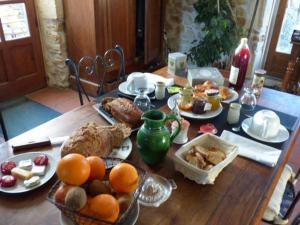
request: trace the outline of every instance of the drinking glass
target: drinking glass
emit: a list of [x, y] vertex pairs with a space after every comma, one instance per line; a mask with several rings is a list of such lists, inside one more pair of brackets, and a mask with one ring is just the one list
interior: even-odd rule
[[239, 100], [240, 105], [241, 103], [241, 108], [243, 112], [249, 112], [253, 111], [257, 103], [256, 97], [252, 89], [247, 87], [248, 88], [244, 88], [244, 93]]
[[151, 104], [150, 98], [149, 98], [145, 92], [145, 89], [139, 89], [139, 93], [138, 94], [135, 98], [134, 101], [134, 105], [135, 105], [139, 108], [144, 112], [150, 110]]

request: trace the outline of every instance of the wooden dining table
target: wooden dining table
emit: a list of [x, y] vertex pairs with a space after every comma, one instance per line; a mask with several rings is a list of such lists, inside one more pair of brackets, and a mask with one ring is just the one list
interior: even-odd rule
[[[148, 225], [180, 224], [215, 225], [238, 225], [259, 224], [276, 184], [287, 161], [292, 152], [296, 151], [300, 152], [299, 124], [300, 112], [300, 98], [290, 94], [265, 88], [257, 104], [297, 117], [297, 121], [288, 141], [284, 143], [282, 152], [276, 166], [272, 168], [242, 157], [238, 157], [221, 172], [213, 185], [200, 185], [186, 178], [174, 169], [173, 155], [175, 151], [181, 146], [173, 144], [163, 162], [158, 165], [150, 167], [142, 161], [135, 143], [136, 132], [131, 135], [131, 139], [134, 144], [133, 150], [128, 159], [148, 172], [158, 174], [168, 179], [173, 179], [177, 185], [177, 189], [173, 191], [169, 199], [158, 208], [141, 206], [137, 224]], [[0, 193], [0, 225], [58, 225], [60, 220], [60, 211], [51, 203], [47, 199], [47, 194], [57, 179], [55, 175], [48, 183], [35, 190], [19, 195], [9, 195]], [[69, 135], [75, 130], [88, 122], [95, 122], [101, 125], [107, 125], [106, 121], [92, 108], [93, 102], [77, 108], [16, 137], [0, 145], [0, 162], [14, 155], [10, 144], [46, 137], [57, 137]], [[183, 85], [187, 82], [186, 78], [168, 74], [166, 67], [154, 72], [164, 77], [173, 77], [176, 84]], [[32, 151], [45, 152], [59, 159], [60, 155], [60, 145], [30, 150]], [[188, 135], [190, 140], [196, 136], [201, 121], [192, 120]], [[160, 110], [169, 112], [168, 106], [163, 106]]]

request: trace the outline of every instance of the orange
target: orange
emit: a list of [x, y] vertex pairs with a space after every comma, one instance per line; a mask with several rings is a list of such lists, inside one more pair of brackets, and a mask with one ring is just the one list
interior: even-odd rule
[[100, 194], [91, 199], [89, 203], [89, 207], [92, 212], [99, 218], [106, 221], [111, 222], [115, 222], [118, 218], [120, 209], [119, 208], [119, 204], [118, 202], [112, 195], [108, 194]]
[[109, 175], [109, 180], [112, 187], [116, 192], [121, 193], [130, 193], [134, 191], [138, 186], [139, 182], [139, 178], [138, 173], [135, 167], [127, 163], [121, 163], [117, 165], [116, 165], [111, 171]]
[[57, 175], [60, 180], [67, 184], [78, 186], [82, 185], [84, 183], [88, 180], [90, 173], [90, 169], [91, 171], [90, 165], [87, 159], [83, 156], [74, 152], [63, 157], [58, 163], [58, 165], [56, 171]]
[[65, 198], [67, 193], [72, 186], [70, 185], [66, 185], [64, 184], [60, 186], [56, 191], [54, 197], [56, 202], [63, 204], [65, 204]]
[[90, 173], [89, 180], [92, 180], [97, 179], [102, 180], [105, 174], [106, 167], [105, 162], [102, 158], [95, 156], [90, 156], [86, 158], [88, 161], [90, 165], [91, 170]]

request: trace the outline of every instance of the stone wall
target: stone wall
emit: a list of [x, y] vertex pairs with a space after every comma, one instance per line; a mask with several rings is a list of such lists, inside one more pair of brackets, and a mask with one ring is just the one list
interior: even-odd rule
[[40, 36], [42, 45], [45, 69], [47, 80], [48, 86], [63, 87], [69, 87], [69, 72], [64, 62], [67, 57], [67, 50], [66, 39], [64, 29], [64, 20], [63, 7], [62, 0], [36, 0], [35, 2], [40, 32]]
[[[201, 31], [202, 29], [202, 25], [194, 22], [197, 12], [194, 10], [193, 5], [198, 0], [167, 0], [166, 11], [165, 29], [167, 46], [171, 52], [179, 51], [184, 53], [188, 53], [189, 49], [193, 46], [192, 42], [195, 40], [201, 40], [203, 35]], [[250, 26], [252, 15], [253, 9], [254, 11], [255, 1], [251, 0], [229, 0], [231, 6], [233, 14], [237, 23], [241, 26], [247, 31]], [[249, 43], [252, 50], [255, 51], [257, 44], [260, 40], [260, 30], [262, 22], [261, 21], [263, 17], [260, 14], [255, 17], [258, 18], [255, 22], [255, 28], [252, 32], [251, 40], [250, 38]], [[258, 13], [263, 13], [262, 9], [263, 9], [265, 3], [260, 3], [260, 5]], [[254, 56], [251, 61], [254, 62]]]

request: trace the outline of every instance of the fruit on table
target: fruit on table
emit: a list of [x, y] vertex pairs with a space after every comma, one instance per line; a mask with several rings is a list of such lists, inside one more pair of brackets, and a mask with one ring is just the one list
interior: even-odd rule
[[0, 180], [1, 187], [7, 188], [5, 187], [11, 187], [15, 185], [17, 181], [16, 177], [15, 177], [11, 175], [7, 175], [3, 176]]
[[88, 179], [90, 175], [90, 169], [91, 171], [90, 165], [87, 159], [83, 156], [74, 152], [63, 157], [58, 163], [58, 165], [56, 171], [58, 178], [62, 181], [67, 184], [78, 186], [79, 186], [86, 182]]
[[89, 180], [93, 180], [95, 179], [102, 180], [105, 174], [106, 168], [106, 166], [104, 160], [102, 158], [95, 156], [90, 156], [86, 158], [90, 165], [91, 169], [90, 173]]
[[119, 204], [117, 200], [112, 195], [108, 194], [101, 194], [94, 197], [90, 200], [89, 207], [92, 212], [98, 217], [103, 220], [111, 222], [115, 222], [118, 218], [120, 209], [119, 208]]
[[44, 154], [42, 154], [34, 158], [34, 160], [33, 160], [35, 165], [40, 166], [45, 165], [43, 166], [47, 166], [48, 164], [48, 157]]
[[139, 178], [138, 173], [135, 167], [127, 163], [121, 163], [117, 165], [111, 170], [111, 171], [109, 175], [109, 179], [111, 187], [117, 192], [120, 193], [130, 193], [134, 191], [138, 186], [139, 182]]
[[65, 197], [65, 205], [71, 209], [75, 210], [79, 210], [83, 208], [86, 205], [87, 201], [87, 197], [86, 193], [84, 189], [80, 187], [71, 187], [67, 192], [66, 196]]
[[101, 194], [109, 194], [111, 193], [110, 189], [108, 185], [104, 183], [100, 180], [95, 179], [95, 180], [92, 181], [88, 186], [87, 191], [90, 196], [95, 196]]
[[55, 201], [61, 204], [65, 204], [65, 198], [67, 193], [71, 187], [72, 187], [74, 186], [64, 184], [60, 186], [56, 191], [54, 197]]
[[132, 194], [119, 194], [116, 196], [119, 203], [120, 210], [120, 214], [123, 214], [128, 209], [130, 205], [133, 200], [133, 198]]
[[2, 163], [1, 166], [1, 170], [2, 174], [6, 175], [10, 175], [11, 174], [11, 170], [16, 167], [16, 163], [13, 161], [6, 161]]

